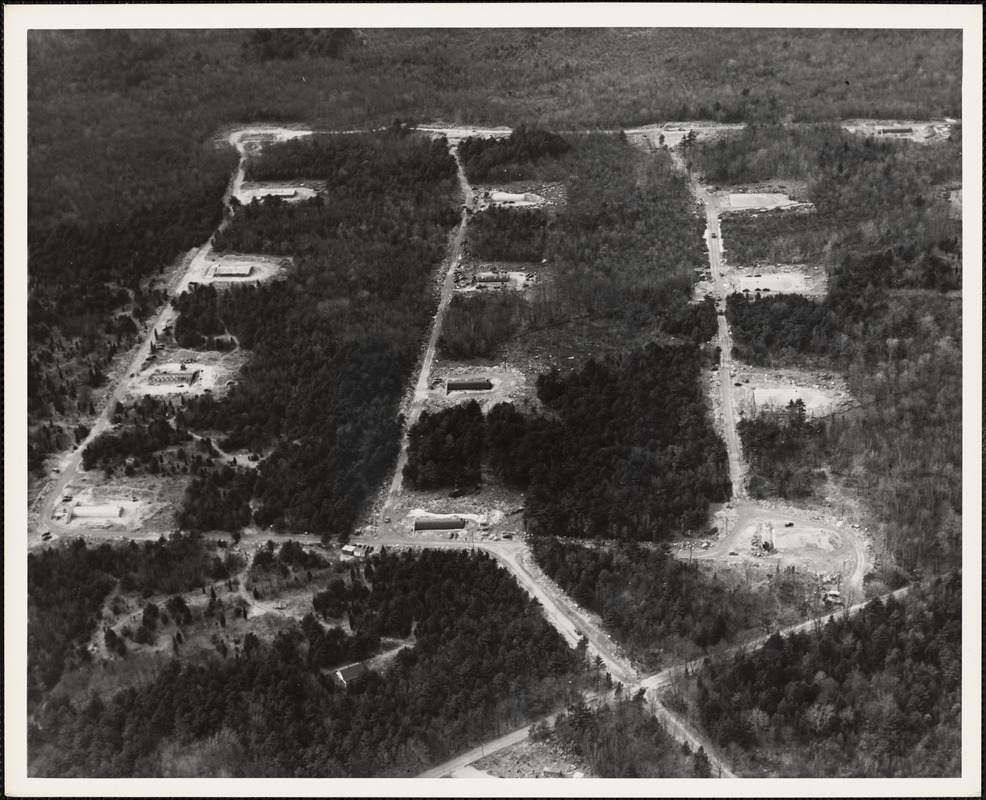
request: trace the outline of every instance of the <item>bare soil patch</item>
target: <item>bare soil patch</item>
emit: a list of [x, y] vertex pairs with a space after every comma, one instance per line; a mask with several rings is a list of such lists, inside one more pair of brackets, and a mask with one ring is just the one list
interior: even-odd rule
[[[735, 570], [754, 563], [766, 570], [789, 569], [811, 576], [814, 583], [813, 602], [836, 604], [842, 600], [859, 601], [862, 597], [862, 576], [872, 561], [867, 529], [856, 520], [858, 516], [846, 514], [845, 505], [841, 509], [827, 499], [801, 507], [787, 506], [780, 502], [738, 501], [724, 505], [717, 512], [715, 518], [720, 534], [718, 541], [697, 541], [693, 550], [688, 543], [679, 545], [676, 553], [679, 557], [718, 561]], [[770, 550], [764, 549], [763, 542], [770, 543]]]
[[[160, 396], [197, 396], [210, 393], [218, 397], [224, 395], [237, 380], [240, 370], [248, 357], [247, 353], [239, 349], [224, 353], [216, 351], [196, 351], [166, 346], [155, 354], [155, 358], [146, 360], [141, 366], [141, 371], [131, 378], [126, 397], [130, 402], [145, 395]], [[167, 376], [180, 376], [188, 374], [189, 382], [176, 382]]]
[[550, 777], [570, 779], [574, 777], [597, 777], [586, 761], [569, 748], [553, 742], [537, 742], [526, 740], [518, 744], [483, 758], [470, 765], [480, 775], [453, 773], [452, 777], [533, 778], [546, 778]]
[[237, 187], [234, 196], [240, 203], [246, 205], [256, 199], [277, 198], [288, 202], [295, 203], [312, 198], [324, 190], [324, 183], [316, 181], [286, 182], [259, 182], [245, 181]]
[[[466, 293], [476, 292], [480, 293], [497, 291], [508, 289], [519, 291], [531, 288], [538, 280], [545, 265], [522, 262], [494, 262], [465, 257], [456, 269], [453, 276], [456, 291]], [[480, 276], [490, 276], [495, 275], [504, 280], [480, 280]]]
[[192, 259], [187, 272], [175, 288], [174, 294], [179, 294], [191, 288], [196, 284], [216, 284], [217, 288], [238, 283], [250, 284], [270, 280], [291, 264], [290, 258], [240, 254], [217, 256], [206, 245]]
[[783, 408], [792, 400], [803, 399], [808, 416], [822, 416], [852, 405], [853, 401], [845, 382], [840, 376], [827, 372], [812, 372], [797, 370], [768, 370], [735, 364], [729, 378], [740, 385], [735, 387], [736, 406], [740, 415], [752, 416], [766, 407]]
[[472, 187], [471, 207], [476, 211], [481, 211], [491, 206], [497, 206], [507, 208], [534, 208], [538, 207], [551, 209], [562, 207], [566, 204], [567, 198], [565, 183], [559, 182], [540, 183], [532, 182], [514, 182], [501, 185], [477, 184]]
[[729, 193], [726, 202], [722, 202], [722, 211], [759, 209], [766, 210], [803, 205], [784, 193]]
[[[460, 362], [438, 362], [432, 371], [429, 388], [425, 398], [425, 410], [432, 411], [450, 407], [473, 400], [478, 402], [485, 413], [500, 402], [513, 402], [518, 403], [535, 396], [535, 388], [529, 384], [525, 373], [504, 363], [486, 366], [479, 363], [464, 365]], [[447, 381], [452, 380], [481, 380], [485, 378], [489, 380], [494, 387], [490, 390], [447, 391]]]
[[922, 143], [928, 143], [947, 140], [951, 132], [951, 124], [945, 120], [871, 120], [857, 119], [846, 121], [842, 124], [843, 129], [850, 133], [869, 137], [907, 140]]
[[746, 124], [723, 124], [706, 121], [683, 122], [669, 122], [662, 125], [650, 125], [624, 131], [629, 142], [648, 149], [655, 149], [663, 145], [669, 148], [677, 147], [690, 131], [694, 131], [697, 141], [714, 141], [724, 136], [738, 132], [744, 128]]

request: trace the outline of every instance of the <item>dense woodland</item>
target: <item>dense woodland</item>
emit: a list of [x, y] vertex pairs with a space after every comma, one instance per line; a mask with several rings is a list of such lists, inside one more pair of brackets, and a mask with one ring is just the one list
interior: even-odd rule
[[694, 708], [701, 724], [719, 745], [733, 745], [755, 775], [762, 769], [781, 776], [816, 777], [939, 777], [960, 775], [962, 578], [952, 573], [924, 585], [915, 585], [904, 599], [872, 600], [865, 610], [850, 619], [830, 619], [811, 634], [773, 635], [763, 648], [751, 654], [738, 654], [729, 663], [707, 663], [698, 674]]
[[662, 550], [652, 549], [632, 542], [613, 547], [592, 546], [545, 537], [531, 540], [532, 551], [539, 567], [581, 605], [600, 615], [605, 628], [651, 672], [704, 651], [718, 644], [735, 642], [760, 631], [774, 629], [803, 619], [808, 613], [805, 579], [787, 570], [769, 577], [766, 584], [752, 589], [749, 583], [731, 577], [727, 571], [720, 576], [705, 565], [689, 564]]
[[725, 447], [710, 425], [698, 377], [701, 361], [698, 347], [687, 345], [662, 347], [655, 344], [601, 364], [590, 360], [581, 370], [564, 377], [555, 370], [538, 378], [538, 396], [551, 413], [551, 417], [527, 418], [505, 403], [493, 408], [487, 420], [486, 443], [491, 467], [505, 482], [527, 491], [525, 518], [530, 533], [659, 541], [675, 533], [699, 529], [705, 524], [708, 503], [728, 498], [729, 484]]
[[529, 303], [520, 293], [512, 291], [499, 291], [483, 295], [476, 293], [458, 293], [454, 294], [444, 316], [439, 343], [443, 355], [450, 359], [457, 360], [491, 356], [497, 347], [519, 331], [530, 314]]
[[[114, 358], [135, 344], [141, 324], [166, 300], [163, 270], [214, 233], [237, 155], [220, 132], [253, 121], [330, 128], [389, 127], [388, 134], [302, 139], [271, 148], [247, 167], [251, 178], [324, 180], [327, 193], [297, 205], [269, 199], [239, 209], [215, 249], [291, 257], [284, 281], [176, 297], [182, 343], [196, 347], [240, 346], [253, 352], [238, 384], [223, 401], [204, 396], [177, 408], [120, 409], [121, 429], [93, 443], [89, 466], [191, 474], [178, 522], [185, 530], [236, 530], [250, 522], [343, 536], [393, 463], [399, 434], [398, 403], [433, 311], [431, 275], [459, 218], [455, 165], [444, 144], [407, 136], [406, 122], [436, 120], [531, 127], [493, 146], [464, 143], [472, 175], [565, 181], [567, 205], [550, 224], [480, 215], [468, 245], [482, 252], [548, 257], [551, 273], [524, 301], [483, 298], [481, 312], [456, 298], [442, 347], [448, 355], [487, 355], [508, 337], [587, 316], [610, 316], [696, 343], [641, 351], [538, 381], [547, 415], [531, 419], [502, 404], [479, 426], [484, 455], [498, 479], [528, 491], [527, 520], [531, 532], [653, 540], [702, 527], [709, 502], [729, 496], [725, 449], [712, 430], [696, 376], [716, 321], [710, 303], [681, 311], [705, 254], [689, 189], [666, 153], [644, 154], [613, 136], [546, 133], [693, 119], [762, 122], [741, 141], [688, 153], [698, 169], [722, 182], [783, 176], [806, 182], [816, 212], [727, 216], [723, 223], [728, 258], [739, 265], [767, 259], [818, 261], [833, 267], [831, 295], [824, 302], [729, 299], [738, 353], [760, 364], [816, 359], [844, 368], [861, 409], [826, 421], [823, 437], [830, 465], [876, 507], [902, 565], [953, 563], [961, 551], [960, 312], [944, 291], [961, 287], [959, 226], [941, 188], [959, 177], [961, 128], [948, 143], [926, 147], [851, 139], [829, 127], [778, 133], [777, 121], [960, 116], [961, 32], [895, 30], [565, 29], [311, 31], [32, 31], [28, 37], [28, 329], [29, 469], [85, 436]], [[101, 606], [112, 589], [173, 595], [141, 628], [191, 615], [180, 596], [237, 567], [188, 537], [117, 548], [77, 543], [28, 555], [30, 772], [39, 776], [405, 776], [560, 705], [582, 679], [583, 653], [570, 650], [511, 578], [482, 553], [381, 554], [359, 574], [312, 583], [313, 613], [266, 644], [249, 635], [243, 648], [197, 665], [175, 661], [145, 685], [82, 700], [51, 692], [65, 672], [84, 662]], [[877, 607], [813, 640], [795, 637], [754, 655], [764, 667], [710, 667], [695, 707], [718, 742], [762, 747], [779, 773], [791, 768], [785, 743], [821, 742], [810, 767], [819, 774], [955, 774], [958, 748], [959, 592], [948, 580], [896, 607]], [[602, 774], [707, 774], [704, 753], [676, 759], [638, 702], [627, 697], [612, 710], [564, 717], [558, 728]], [[568, 571], [573, 593], [592, 594], [628, 638], [645, 636], [627, 609], [647, 601], [605, 576], [619, 574], [640, 590], [646, 581], [619, 554], [594, 561], [536, 539]], [[772, 600], [738, 602], [728, 589], [699, 592], [688, 569], [674, 575], [704, 642], [721, 633], [720, 616], [770, 614]], [[342, 691], [323, 670], [373, 652], [383, 637], [414, 639], [389, 668]], [[223, 447], [270, 452], [257, 471], [213, 464], [210, 440], [170, 441], [188, 430], [221, 431]], [[305, 556], [283, 548], [256, 572], [305, 569]], [[674, 611], [657, 602], [652, 624], [685, 640]], [[789, 432], [765, 432], [764, 448], [785, 448]], [[765, 673], [780, 681], [764, 693], [752, 679]], [[785, 576], [778, 576], [778, 598], [794, 601]], [[128, 646], [119, 636], [110, 646], [124, 659]], [[350, 634], [322, 624], [346, 620]]]
[[476, 258], [486, 261], [532, 262], [540, 263], [544, 256], [547, 238], [548, 216], [544, 211], [537, 209], [515, 209], [492, 206], [470, 217], [466, 243], [466, 250]]
[[484, 419], [476, 402], [423, 416], [410, 431], [411, 448], [405, 474], [413, 486], [425, 488], [462, 488], [478, 482], [482, 460], [503, 483], [527, 492], [525, 519], [527, 530], [536, 535], [560, 535], [656, 541], [705, 527], [709, 503], [724, 500], [730, 495], [725, 446], [711, 427], [699, 379], [702, 351], [693, 344], [651, 346], [602, 363], [589, 360], [582, 369], [563, 377], [557, 370], [539, 376], [536, 388], [548, 414], [528, 417], [506, 402], [496, 405]]
[[[903, 567], [955, 565], [960, 555], [962, 405], [961, 314], [959, 299], [928, 291], [898, 291], [880, 286], [880, 278], [899, 256], [893, 251], [848, 257], [834, 273], [828, 296], [820, 303], [789, 295], [750, 299], [738, 294], [726, 299], [737, 356], [755, 364], [790, 365], [809, 359], [843, 369], [859, 409], [834, 415], [825, 424], [824, 443], [833, 471], [862, 492], [886, 526], [886, 542]], [[803, 451], [810, 463], [813, 445]]]
[[[226, 399], [197, 398], [188, 402], [183, 417], [193, 427], [223, 431], [222, 448], [275, 448], [260, 465], [254, 489], [257, 523], [330, 534], [348, 533], [368, 494], [380, 483], [396, 456], [399, 433], [397, 407], [435, 305], [428, 279], [443, 256], [449, 230], [459, 219], [454, 209], [455, 165], [444, 142], [388, 134], [321, 138], [269, 147], [260, 161], [271, 176], [287, 177], [303, 153], [311, 153], [309, 177], [329, 181], [330, 200], [319, 198], [294, 205], [279, 201], [256, 202], [240, 209], [229, 227], [215, 237], [215, 248], [293, 257], [294, 264], [286, 279], [255, 287], [235, 287], [216, 296], [216, 314], [252, 358]], [[197, 528], [217, 515], [202, 516], [206, 505], [221, 512], [222, 498], [208, 483], [200, 483], [183, 508], [184, 519], [198, 518]]]
[[358, 616], [357, 627], [399, 637], [415, 636], [415, 646], [401, 650], [385, 673], [372, 672], [346, 689], [340, 688], [311, 655], [319, 622], [313, 618], [279, 632], [270, 646], [256, 641], [236, 656], [195, 666], [174, 661], [149, 684], [75, 706], [66, 696], [51, 698], [30, 730], [31, 773], [40, 776], [101, 776], [356, 777], [413, 775], [465, 748], [551, 710], [579, 685], [585, 665], [583, 653], [571, 650], [545, 620], [541, 608], [486, 554], [426, 551], [416, 556], [382, 554], [372, 560], [371, 589]]
[[755, 417], [742, 418], [737, 425], [748, 470], [747, 489], [752, 497], [760, 499], [777, 496], [786, 499], [812, 497], [817, 486], [825, 481], [826, 475], [821, 468], [824, 463], [825, 423], [808, 420], [804, 402], [800, 399], [790, 401], [784, 410], [760, 410]]
[[543, 172], [534, 168], [542, 161], [551, 161], [572, 149], [564, 137], [549, 131], [520, 125], [512, 131], [508, 137], [502, 139], [474, 137], [467, 138], [460, 144], [459, 153], [468, 179], [472, 184], [481, 183], [506, 182], [525, 180]]
[[688, 745], [678, 746], [646, 706], [645, 696], [639, 693], [633, 696], [628, 691], [618, 693], [614, 701], [592, 710], [583, 702], [575, 703], [555, 720], [554, 737], [573, 747], [577, 753], [587, 760], [595, 775], [605, 778], [664, 778], [713, 777], [710, 762], [703, 749], [693, 754]]
[[[68, 352], [55, 346], [39, 377], [55, 384], [54, 394], [38, 396], [39, 411], [32, 410], [30, 466], [39, 469], [47, 452], [66, 446], [68, 431], [89, 409], [66, 396], [90, 381], [83, 359], [103, 361], [109, 337], [99, 327], [118, 306], [106, 299], [121, 290], [131, 296], [127, 306], [141, 319], [164, 298], [146, 296], [144, 282], [187, 250], [206, 241], [222, 217], [221, 199], [237, 160], [232, 146], [214, 139], [216, 132], [243, 121], [305, 123], [326, 129], [390, 125], [395, 117], [407, 120], [448, 119], [479, 124], [516, 126], [533, 121], [556, 129], [615, 128], [675, 119], [775, 121], [789, 115], [798, 121], [852, 117], [921, 118], [960, 115], [961, 33], [957, 31], [863, 30], [627, 29], [403, 29], [363, 31], [363, 39], [337, 29], [284, 31], [216, 30], [35, 30], [28, 34], [28, 246], [30, 350], [42, 349], [51, 328], [73, 342]], [[833, 65], [851, 63], [851, 84], [832, 80]]]
[[409, 436], [408, 460], [403, 470], [403, 477], [411, 487], [422, 489], [449, 487], [455, 489], [476, 487], [480, 482], [484, 424], [483, 414], [478, 403], [474, 400], [434, 413], [425, 411], [411, 429]]
[[101, 545], [91, 549], [80, 538], [60, 548], [48, 548], [28, 555], [27, 585], [28, 591], [28, 701], [32, 706], [57, 683], [65, 670], [90, 661], [86, 646], [99, 618], [98, 612], [109, 592], [116, 586], [124, 592], [137, 591], [144, 595], [184, 592], [202, 586], [215, 570], [217, 556], [209, 553], [199, 539], [175, 535], [170, 538], [123, 546]]
[[171, 302], [178, 314], [174, 328], [174, 338], [177, 345], [182, 348], [202, 348], [208, 350], [228, 350], [236, 345], [223, 335], [227, 333], [224, 323], [218, 315], [218, 290], [211, 284], [197, 286], [172, 298]]

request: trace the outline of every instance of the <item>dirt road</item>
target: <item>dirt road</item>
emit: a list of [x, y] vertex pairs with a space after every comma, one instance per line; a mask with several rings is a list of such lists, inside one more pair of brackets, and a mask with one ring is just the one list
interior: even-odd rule
[[[58, 477], [50, 484], [39, 511], [38, 523], [35, 531], [29, 531], [28, 545], [42, 543], [41, 534], [47, 531], [54, 536], [74, 536], [83, 535], [95, 538], [120, 538], [121, 531], [81, 530], [57, 523], [53, 517], [55, 508], [66, 489], [74, 479], [81, 464], [82, 454], [88, 444], [108, 429], [114, 408], [130, 391], [132, 383], [131, 374], [137, 374], [149, 355], [155, 331], [164, 328], [175, 312], [167, 301], [147, 325], [147, 334], [122, 371], [100, 414], [86, 437], [75, 450], [67, 454], [60, 463]], [[308, 135], [311, 131], [299, 131], [261, 126], [234, 130], [229, 134], [228, 141], [238, 150], [240, 157], [236, 171], [232, 177], [223, 198], [225, 213], [217, 232], [224, 230], [231, 220], [233, 212], [230, 200], [242, 184], [245, 175], [246, 157], [245, 139], [252, 134], [271, 134], [286, 138]], [[212, 237], [204, 245], [186, 255], [173, 287], [174, 294], [183, 288], [192, 264], [208, 257], [212, 249]]]
[[462, 247], [467, 229], [469, 212], [472, 201], [472, 191], [459, 158], [457, 145], [451, 145], [451, 151], [456, 161], [459, 182], [463, 195], [463, 206], [460, 223], [453, 236], [446, 260], [439, 301], [416, 381], [409, 397], [405, 401], [405, 424], [398, 461], [387, 497], [380, 515], [380, 531], [392, 532], [391, 524], [385, 521], [389, 519], [396, 519], [393, 510], [402, 486], [403, 469], [407, 462], [410, 430], [421, 415], [428, 396], [429, 381], [445, 314], [455, 288], [454, 274], [462, 259]]
[[[731, 352], [732, 342], [726, 313], [719, 313], [718, 320], [718, 343], [721, 350], [719, 377], [724, 430], [732, 488], [732, 502], [736, 512], [731, 528], [713, 548], [702, 554], [702, 558], [721, 558], [730, 552], [742, 518], [747, 517], [769, 518], [776, 515], [748, 498], [745, 485], [742, 450], [737, 428], [737, 406], [733, 380], [735, 368]], [[712, 282], [718, 308], [723, 312], [729, 288], [724, 279], [722, 264], [722, 237], [719, 217], [720, 209], [718, 199], [687, 169], [682, 153], [671, 150], [672, 158], [681, 170], [688, 173], [691, 186], [696, 198], [705, 207], [707, 224], [706, 236]], [[861, 537], [848, 528], [838, 530], [830, 524], [821, 523], [815, 518], [803, 513], [786, 513], [785, 517], [790, 522], [836, 533], [842, 541], [847, 542], [851, 551], [846, 579], [847, 597], [863, 597], [863, 580], [866, 569], [866, 550]]]

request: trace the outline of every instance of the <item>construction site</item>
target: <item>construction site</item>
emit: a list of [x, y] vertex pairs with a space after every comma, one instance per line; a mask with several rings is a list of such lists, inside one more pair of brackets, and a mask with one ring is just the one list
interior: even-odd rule
[[297, 184], [275, 183], [244, 182], [238, 186], [234, 196], [242, 205], [247, 205], [256, 200], [263, 201], [269, 198], [291, 203], [296, 203], [316, 197], [321, 192], [321, 186], [315, 182], [302, 182]]

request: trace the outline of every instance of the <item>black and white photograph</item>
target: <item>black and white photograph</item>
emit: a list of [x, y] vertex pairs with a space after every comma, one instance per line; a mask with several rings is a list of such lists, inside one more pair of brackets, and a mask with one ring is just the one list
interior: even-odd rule
[[481, 4], [5, 5], [5, 230], [4, 796], [610, 796], [685, 797], [982, 796], [982, 7], [976, 4]]

